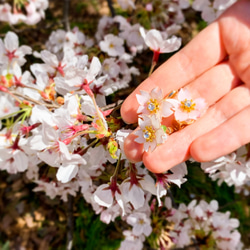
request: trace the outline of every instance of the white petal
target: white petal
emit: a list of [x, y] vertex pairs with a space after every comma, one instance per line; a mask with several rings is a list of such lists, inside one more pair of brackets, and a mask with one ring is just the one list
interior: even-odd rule
[[164, 117], [168, 117], [173, 114], [173, 109], [172, 111], [173, 107], [173, 104], [167, 101], [163, 101], [162, 104], [162, 116]]
[[144, 206], [145, 199], [144, 196], [145, 195], [142, 189], [136, 185], [133, 185], [128, 194], [129, 198], [130, 201], [135, 209], [139, 209], [140, 207]]
[[89, 70], [87, 79], [89, 83], [90, 82], [93, 81], [97, 75], [100, 71], [102, 66], [101, 65], [100, 61], [97, 57], [93, 57]]
[[56, 67], [58, 66], [58, 60], [56, 56], [56, 55], [53, 54], [49, 51], [45, 50], [44, 49], [41, 53], [42, 60], [47, 64], [51, 66]]
[[186, 99], [192, 99], [190, 92], [186, 89], [180, 89], [179, 93], [178, 94], [178, 100], [180, 101], [184, 101]]
[[157, 87], [153, 89], [150, 94], [152, 98], [158, 100], [162, 100], [163, 96], [162, 90], [158, 87]]
[[58, 170], [56, 175], [57, 179], [63, 183], [67, 183], [68, 182], [73, 178], [75, 177], [78, 171], [78, 166], [76, 165], [69, 165], [67, 166], [60, 166]]
[[[146, 95], [147, 94], [142, 95], [136, 94], [136, 96], [137, 100], [140, 105], [145, 105], [145, 103], [147, 103], [149, 101], [150, 97], [148, 93], [146, 92], [144, 92], [148, 94]], [[142, 91], [141, 92], [142, 94]]]
[[181, 38], [176, 38], [178, 37], [174, 36], [173, 37], [169, 39], [164, 41], [160, 49], [160, 52], [163, 53], [169, 53], [175, 51], [179, 49], [181, 45]]
[[150, 48], [155, 51], [158, 51], [160, 47], [161, 42], [162, 44], [163, 39], [161, 34], [160, 31], [153, 29], [149, 31], [148, 32], [146, 35], [145, 42], [149, 48]]
[[109, 186], [108, 184], [104, 184], [100, 186], [99, 186], [95, 192], [93, 196], [96, 203], [98, 203], [100, 206], [109, 207], [113, 204], [113, 199], [111, 189], [110, 191]]
[[6, 35], [5, 40], [4, 38], [4, 43], [7, 50], [11, 52], [17, 49], [19, 45], [19, 40], [17, 35], [13, 32], [8, 32]]

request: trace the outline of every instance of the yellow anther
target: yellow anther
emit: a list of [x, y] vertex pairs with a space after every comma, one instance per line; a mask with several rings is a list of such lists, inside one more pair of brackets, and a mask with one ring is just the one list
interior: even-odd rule
[[157, 99], [150, 99], [150, 100], [147, 104], [147, 108], [150, 112], [151, 113], [156, 113], [159, 109], [159, 103]]
[[150, 142], [148, 141], [152, 142], [155, 138], [155, 130], [151, 127], [153, 126], [146, 126], [144, 130], [143, 131], [143, 137], [145, 138], [146, 142]]
[[195, 105], [196, 105], [191, 98], [191, 100], [189, 100], [185, 99], [185, 100], [181, 102], [181, 109], [184, 111], [189, 113], [190, 112], [193, 110], [195, 110]]

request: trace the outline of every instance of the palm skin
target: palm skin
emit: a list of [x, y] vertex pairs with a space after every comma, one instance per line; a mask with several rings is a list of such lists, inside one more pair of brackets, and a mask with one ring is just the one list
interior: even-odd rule
[[226, 11], [221, 17], [211, 24], [201, 32], [187, 45], [162, 65], [148, 78], [126, 99], [121, 108], [121, 113], [125, 122], [130, 123], [134, 123], [138, 120], [136, 94], [140, 94], [140, 90], [150, 91], [157, 86], [161, 88], [166, 96], [171, 91], [184, 87], [188, 89], [194, 98], [201, 97], [205, 99], [209, 106], [207, 112], [198, 120], [184, 129], [170, 135], [168, 139], [164, 144], [159, 146], [152, 152], [143, 152], [143, 145], [133, 142], [136, 136], [132, 133], [125, 140], [124, 148], [127, 158], [134, 162], [143, 161], [146, 167], [151, 171], [157, 173], [163, 172], [191, 157], [198, 161], [209, 161], [233, 151], [250, 141], [250, 130], [248, 125], [250, 124], [250, 0], [240, 0]]

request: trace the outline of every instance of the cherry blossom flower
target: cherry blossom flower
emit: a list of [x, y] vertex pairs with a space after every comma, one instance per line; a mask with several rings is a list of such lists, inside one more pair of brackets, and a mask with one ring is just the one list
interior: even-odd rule
[[139, 143], [144, 144], [144, 149], [147, 153], [149, 151], [149, 147], [150, 148], [152, 152], [156, 147], [156, 146], [165, 142], [167, 138], [167, 134], [164, 131], [161, 126], [161, 124], [157, 116], [155, 115], [149, 116], [143, 115], [139, 117], [139, 122], [138, 120], [139, 125], [139, 129], [134, 132], [134, 134], [138, 136], [135, 140], [135, 141]]
[[118, 184], [115, 178], [111, 177], [111, 179], [110, 184], [103, 184], [99, 186], [93, 195], [94, 195], [94, 200], [101, 206], [103, 206], [108, 208], [112, 206], [116, 200], [117, 204], [118, 203], [122, 210], [122, 215], [124, 216], [125, 214], [124, 203], [122, 195]]
[[47, 42], [46, 43], [46, 47], [49, 51], [58, 55], [57, 53], [61, 51], [62, 51], [66, 41], [66, 31], [61, 29], [58, 29], [54, 31], [53, 30], [49, 37]]
[[[176, 247], [183, 247], [188, 246], [191, 242], [191, 238], [199, 241], [200, 233], [201, 231], [204, 236], [203, 237], [207, 238], [207, 245], [210, 241], [214, 243], [214, 248], [227, 249], [236, 249], [236, 245], [241, 243], [240, 240], [240, 235], [236, 228], [239, 226], [239, 221], [234, 218], [230, 218], [230, 212], [222, 213], [218, 211], [218, 201], [212, 200], [209, 204], [205, 201], [201, 200], [197, 205], [197, 200], [193, 200], [186, 206], [185, 204], [181, 203], [178, 209], [172, 209], [173, 215], [168, 216], [168, 220], [174, 222], [174, 229], [170, 232], [170, 236], [175, 244]], [[228, 243], [231, 243], [230, 247], [229, 247]]]
[[[5, 128], [1, 131], [0, 136], [0, 170], [5, 170], [11, 174], [15, 174], [19, 172], [23, 172], [28, 169], [29, 161], [28, 153], [31, 151], [26, 148], [27, 139], [23, 137], [19, 134], [20, 124], [18, 124], [11, 129], [8, 129]], [[27, 149], [27, 154], [26, 152]]]
[[135, 8], [134, 0], [119, 0], [117, 1], [119, 5], [120, 5], [122, 9], [126, 10], [130, 7], [132, 7], [134, 10]]
[[66, 49], [68, 50], [64, 50], [64, 56], [62, 60], [59, 60], [57, 56], [49, 51], [48, 50], [44, 50], [40, 52], [41, 58], [44, 62], [44, 64], [36, 64], [32, 65], [32, 69], [33, 73], [37, 75], [40, 74], [44, 74], [44, 72], [46, 72], [52, 77], [59, 76], [57, 75], [64, 76], [65, 76], [67, 70], [71, 70], [72, 66], [76, 65], [77, 60], [78, 59], [74, 57], [74, 51], [70, 49]]
[[160, 199], [161, 197], [166, 195], [167, 193], [167, 189], [171, 183], [173, 183], [180, 187], [181, 185], [182, 184], [188, 180], [183, 176], [187, 175], [187, 168], [186, 163], [181, 163], [171, 169], [171, 173], [167, 172], [168, 173], [156, 174], [155, 173], [157, 180], [155, 185], [156, 187], [156, 193], [159, 206], [163, 205]]
[[6, 93], [0, 93], [0, 118], [13, 113], [18, 112], [16, 111], [20, 110], [19, 106], [17, 105], [16, 104], [12, 98], [9, 97], [11, 96], [4, 94]]
[[19, 47], [19, 40], [17, 35], [13, 32], [9, 31], [6, 35], [3, 42], [1, 38], [0, 41], [0, 64], [4, 65], [9, 64], [13, 65], [16, 61], [21, 67], [26, 61], [27, 60], [23, 57], [26, 55], [31, 54], [32, 50], [29, 46], [23, 45]]
[[175, 100], [171, 100], [171, 102], [168, 102], [168, 99], [164, 99], [162, 91], [160, 88], [156, 87], [157, 88], [152, 89], [150, 93], [146, 92], [147, 91], [140, 90], [141, 94], [137, 94], [136, 96], [137, 100], [140, 105], [137, 111], [138, 114], [152, 115], [155, 114], [159, 115], [161, 117], [167, 117], [173, 114], [174, 110], [174, 106], [173, 103], [175, 103], [175, 107], [176, 106], [178, 102]]
[[128, 224], [130, 224], [132, 227], [133, 225], [132, 232], [135, 236], [139, 236], [143, 234], [146, 236], [149, 236], [151, 233], [152, 232], [151, 221], [146, 215], [145, 213], [134, 212], [128, 216], [126, 220]]
[[119, 143], [120, 151], [122, 155], [121, 154], [121, 159], [126, 159], [126, 157], [124, 151], [124, 144], [125, 138], [133, 131], [129, 129], [121, 129], [117, 131], [116, 134], [116, 139], [118, 142]]
[[[20, 1], [14, 1], [13, 6], [14, 11], [11, 11], [11, 6], [7, 3], [0, 5], [0, 21], [3, 21], [8, 22], [11, 24], [16, 24], [22, 22], [31, 25], [38, 23], [41, 19], [45, 17], [45, 11], [48, 7], [48, 0], [28, 0], [24, 2]], [[25, 10], [23, 14], [21, 8]], [[21, 7], [19, 6], [22, 5]]]
[[218, 158], [213, 161], [201, 163], [201, 168], [207, 173], [208, 173], [212, 180], [217, 180], [220, 186], [224, 181], [230, 186], [234, 185], [236, 187], [240, 187], [249, 182], [250, 178], [250, 162], [248, 158], [248, 151], [246, 146], [243, 146], [237, 150], [237, 151], [227, 155]]
[[143, 49], [147, 48], [146, 44], [145, 44], [140, 32], [141, 25], [139, 24], [137, 24], [131, 25], [124, 17], [120, 16], [116, 16], [114, 19], [114, 21], [119, 23], [121, 32], [119, 33], [119, 37], [123, 38], [126, 42], [126, 45], [129, 47], [130, 51], [134, 57], [137, 53], [137, 52], [141, 52]]
[[136, 209], [143, 207], [145, 203], [144, 191], [139, 185], [139, 181], [136, 185], [136, 183], [130, 183], [129, 179], [125, 180], [120, 186], [122, 194], [123, 194], [124, 202], [126, 203], [130, 202], [133, 206], [135, 210]]
[[167, 34], [164, 35], [159, 31], [155, 29], [150, 30], [146, 32], [144, 28], [140, 28], [140, 30], [142, 37], [143, 37], [146, 44], [153, 52], [154, 50], [154, 56], [153, 61], [157, 62], [160, 53], [168, 53], [173, 52], [179, 49], [181, 45], [181, 38], [177, 38], [176, 36], [172, 36], [171, 38], [167, 38]]
[[192, 5], [193, 9], [197, 10], [202, 12], [201, 15], [203, 19], [204, 20], [209, 23], [210, 23], [220, 16], [226, 9], [234, 3], [237, 1], [235, 0], [216, 0], [212, 2], [208, 0], [195, 0]]
[[99, 43], [100, 49], [104, 52], [105, 52], [110, 56], [116, 57], [117, 56], [121, 56], [125, 51], [123, 46], [124, 42], [125, 41], [121, 38], [113, 35], [113, 34], [109, 34], [104, 37], [104, 41], [102, 41]]
[[115, 78], [119, 75], [120, 69], [119, 62], [114, 58], [108, 58], [104, 60], [102, 65], [103, 69], [103, 71], [104, 73], [109, 75], [111, 78]]
[[136, 236], [131, 232], [133, 231], [126, 230], [122, 232], [124, 233], [125, 239], [121, 242], [121, 246], [120, 246], [119, 250], [125, 250], [129, 249], [132, 250], [136, 250], [143, 249], [143, 242], [145, 241], [145, 237], [144, 235]]
[[195, 120], [201, 116], [205, 110], [206, 108], [206, 103], [204, 99], [202, 98], [192, 99], [191, 95], [187, 89], [180, 89], [177, 96], [178, 98], [179, 103], [178, 105], [175, 109], [175, 119], [180, 122], [189, 122]]
[[6, 22], [10, 22], [11, 24], [11, 19], [12, 15], [11, 10], [11, 6], [7, 3], [3, 3], [5, 4], [0, 5], [0, 20]]
[[6, 170], [8, 173], [15, 174], [19, 172], [24, 172], [28, 167], [28, 162], [29, 160], [27, 154], [24, 152], [23, 151], [21, 147], [19, 147], [15, 149], [9, 148], [3, 149], [5, 148], [0, 148], [0, 169], [2, 170]]

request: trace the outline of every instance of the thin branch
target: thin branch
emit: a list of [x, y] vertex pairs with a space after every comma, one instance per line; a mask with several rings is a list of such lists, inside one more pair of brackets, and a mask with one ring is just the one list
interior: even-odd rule
[[112, 0], [107, 0], [109, 9], [110, 9], [111, 16], [114, 17], [116, 15], [115, 12], [113, 5]]
[[74, 227], [73, 210], [73, 197], [72, 195], [68, 195], [67, 212], [67, 241], [66, 248], [67, 250], [71, 250], [73, 246], [73, 235]]
[[15, 91], [11, 91], [9, 92], [16, 96], [22, 97], [24, 100], [29, 101], [36, 104], [46, 106], [48, 108], [57, 108], [61, 107], [55, 104], [45, 103], [44, 103], [36, 100], [28, 96], [27, 96]]
[[63, 13], [63, 18], [64, 28], [67, 32], [68, 31], [70, 30], [69, 15], [69, 10], [70, 0], [64, 0]]

